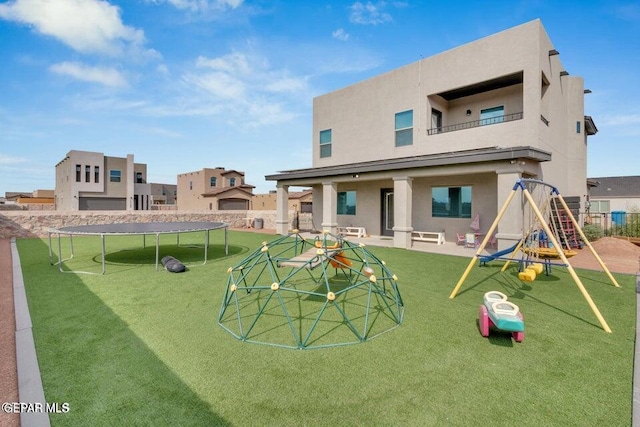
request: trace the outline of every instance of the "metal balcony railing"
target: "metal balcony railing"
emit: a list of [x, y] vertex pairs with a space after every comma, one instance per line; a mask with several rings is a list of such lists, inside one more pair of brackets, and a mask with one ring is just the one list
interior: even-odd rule
[[496, 124], [518, 120], [522, 119], [523, 115], [523, 112], [519, 112], [506, 115], [462, 123], [446, 126], [428, 129], [427, 131], [428, 135], [432, 135], [449, 132]]

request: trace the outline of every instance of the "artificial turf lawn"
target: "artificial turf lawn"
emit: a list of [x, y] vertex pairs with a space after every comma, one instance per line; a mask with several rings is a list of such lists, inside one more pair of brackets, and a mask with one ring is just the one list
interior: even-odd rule
[[[499, 262], [473, 269], [455, 300], [447, 299], [470, 259], [389, 248], [370, 248], [399, 277], [398, 283], [406, 308], [403, 325], [364, 344], [316, 350], [296, 350], [239, 342], [216, 324], [229, 268], [273, 236], [230, 231], [230, 254], [227, 258], [214, 237], [207, 264], [201, 267], [202, 250], [174, 247], [175, 239], [162, 240], [161, 256], [168, 254], [193, 265], [186, 273], [176, 274], [154, 270], [154, 248], [120, 251], [140, 244], [140, 238], [120, 237], [107, 240], [107, 269], [105, 275], [63, 274], [48, 263], [46, 240], [28, 239], [17, 241], [47, 402], [69, 402], [70, 412], [51, 415], [52, 425], [243, 425], [630, 425], [631, 419], [633, 356], [635, 332], [635, 276], [615, 274], [622, 288], [614, 288], [603, 273], [578, 270], [581, 279], [613, 331], [605, 334], [565, 268], [554, 267], [550, 276], [528, 283], [518, 281], [516, 266], [501, 274]], [[477, 312], [484, 292], [491, 290], [503, 291], [525, 313], [526, 339], [518, 345], [507, 335], [495, 334], [483, 339], [477, 329]], [[75, 238], [75, 258], [66, 266], [100, 272], [97, 238]]]

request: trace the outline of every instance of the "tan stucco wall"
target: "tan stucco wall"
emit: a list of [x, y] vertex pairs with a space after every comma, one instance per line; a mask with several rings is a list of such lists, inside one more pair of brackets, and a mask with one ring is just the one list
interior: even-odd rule
[[[43, 212], [21, 211], [2, 211], [0, 215], [0, 238], [46, 237], [49, 228], [94, 224], [122, 223], [135, 222], [204, 221], [225, 222], [229, 224], [231, 228], [244, 228], [247, 222], [245, 218], [263, 218], [264, 230], [273, 230], [275, 226], [276, 211], [225, 211], [213, 212], [143, 211], [102, 211], [60, 212], [51, 211]], [[301, 227], [310, 228], [310, 214], [299, 214]], [[289, 224], [293, 224], [294, 212], [289, 213]]]

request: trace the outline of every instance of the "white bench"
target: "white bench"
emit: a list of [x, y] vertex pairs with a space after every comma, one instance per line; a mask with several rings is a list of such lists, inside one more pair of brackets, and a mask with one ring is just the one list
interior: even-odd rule
[[364, 227], [347, 226], [345, 227], [337, 227], [337, 232], [342, 235], [345, 235], [356, 236], [359, 238], [365, 237], [366, 235], [366, 231]]
[[416, 231], [412, 231], [412, 240], [420, 241], [437, 243], [439, 245], [444, 244], [445, 242], [444, 232], [438, 232]]

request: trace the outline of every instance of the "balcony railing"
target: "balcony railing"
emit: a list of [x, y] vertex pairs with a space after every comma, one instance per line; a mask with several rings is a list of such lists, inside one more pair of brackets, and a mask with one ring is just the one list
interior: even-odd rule
[[523, 115], [523, 112], [519, 112], [506, 115], [484, 119], [456, 124], [448, 126], [433, 128], [427, 130], [428, 135], [432, 135], [437, 134], [455, 131], [473, 128], [501, 123], [513, 121], [522, 119]]

